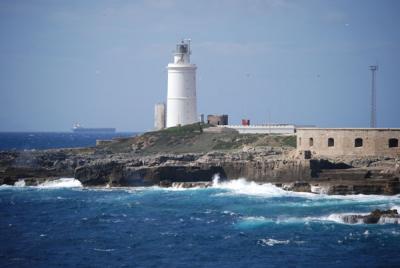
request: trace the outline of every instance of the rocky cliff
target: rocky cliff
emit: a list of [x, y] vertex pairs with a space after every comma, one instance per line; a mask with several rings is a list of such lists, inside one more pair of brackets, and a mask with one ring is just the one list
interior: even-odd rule
[[216, 173], [223, 179], [231, 179], [244, 178], [261, 183], [273, 183], [286, 189], [296, 191], [321, 192], [332, 194], [347, 194], [351, 193], [378, 194], [396, 194], [400, 192], [399, 176], [400, 174], [399, 159], [360, 159], [356, 161], [344, 162], [335, 160], [319, 159], [304, 160], [289, 156], [291, 152], [269, 148], [246, 151], [173, 154], [158, 154], [143, 156], [125, 153], [109, 154], [98, 154], [95, 150], [91, 153], [83, 153], [78, 150], [56, 150], [32, 152], [4, 152], [0, 154], [0, 184], [12, 184], [23, 178], [28, 185], [34, 185], [50, 179], [61, 177], [74, 177], [87, 186], [124, 186], [153, 185], [165, 182], [187, 182], [210, 181]]
[[[12, 184], [24, 178], [26, 185], [35, 185], [47, 180], [62, 177], [74, 177], [87, 186], [129, 186], [162, 184], [169, 185], [174, 182], [190, 183], [211, 181], [214, 175], [218, 174], [223, 179], [231, 179], [244, 178], [261, 183], [273, 183], [286, 189], [294, 191], [323, 192], [329, 194], [400, 194], [400, 158], [302, 159], [296, 156], [289, 137], [259, 135], [245, 136], [234, 133], [208, 134], [196, 132], [170, 133], [158, 133], [146, 134], [135, 138], [116, 140], [106, 145], [93, 148], [46, 150], [42, 151], [0, 152], [0, 184]], [[161, 149], [168, 145], [166, 149]]]

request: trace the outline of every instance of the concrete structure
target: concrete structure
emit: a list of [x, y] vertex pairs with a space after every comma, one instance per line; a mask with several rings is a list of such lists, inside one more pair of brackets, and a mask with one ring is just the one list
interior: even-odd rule
[[168, 89], [167, 112], [166, 126], [171, 127], [179, 125], [186, 125], [198, 122], [197, 111], [196, 88], [196, 65], [190, 63], [191, 48], [190, 47], [190, 40], [186, 40], [176, 45], [176, 51], [174, 55], [174, 62], [167, 65], [168, 75]]
[[267, 125], [231, 125], [217, 126], [220, 127], [224, 127], [233, 129], [237, 130], [240, 134], [267, 134], [288, 135], [294, 135], [296, 129], [295, 125], [285, 124], [271, 124]]
[[228, 125], [228, 115], [224, 115], [226, 114], [222, 115], [208, 115], [207, 118], [207, 123], [213, 125]]
[[310, 151], [312, 155], [327, 156], [400, 156], [400, 149], [399, 145], [400, 135], [400, 129], [366, 128], [297, 128], [297, 149], [298, 153], [303, 153], [306, 151]]
[[165, 119], [166, 111], [165, 104], [163, 103], [158, 103], [155, 105], [154, 116], [154, 126], [155, 130], [160, 130], [165, 128]]

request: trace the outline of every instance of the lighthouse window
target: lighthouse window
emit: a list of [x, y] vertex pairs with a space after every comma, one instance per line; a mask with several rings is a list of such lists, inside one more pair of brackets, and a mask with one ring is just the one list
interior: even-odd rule
[[389, 139], [389, 148], [399, 147], [398, 146], [398, 139], [394, 138], [390, 138], [392, 139]]
[[354, 144], [355, 147], [362, 147], [363, 145], [363, 139], [361, 138], [356, 138]]
[[309, 145], [310, 147], [313, 146], [314, 140], [313, 142], [313, 138], [309, 138]]
[[328, 138], [328, 147], [333, 147], [334, 145], [334, 139], [332, 138]]

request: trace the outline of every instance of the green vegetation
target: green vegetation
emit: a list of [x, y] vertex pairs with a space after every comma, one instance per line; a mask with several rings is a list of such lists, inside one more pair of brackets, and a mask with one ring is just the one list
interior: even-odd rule
[[214, 150], [226, 150], [239, 149], [243, 147], [245, 145], [249, 145], [257, 141], [259, 137], [256, 135], [249, 134], [245, 135], [242, 135], [235, 133], [232, 135], [223, 139], [216, 139], [216, 143], [213, 147]]
[[159, 131], [148, 132], [136, 137], [128, 138], [121, 138], [110, 144], [97, 147], [98, 149], [110, 152], [135, 152], [144, 155], [158, 153], [198, 153], [219, 150], [227, 151], [228, 150], [240, 150], [245, 147], [263, 147], [267, 146], [276, 147], [296, 147], [296, 140], [295, 136], [286, 136], [259, 134], [240, 134], [234, 131], [222, 131], [224, 132], [203, 131], [203, 129], [210, 127], [210, 125], [197, 123], [191, 125], [169, 128]]
[[[192, 124], [183, 126], [179, 126], [168, 128], [158, 131], [159, 132], [164, 133], [168, 133], [177, 135], [181, 135], [191, 133], [203, 133], [203, 129], [206, 128], [211, 127], [211, 125], [207, 124], [199, 123], [196, 123]], [[154, 133], [156, 132], [152, 132], [150, 133]]]
[[282, 137], [281, 135], [282, 139], [282, 142], [283, 146], [292, 147], [296, 147], [297, 145], [297, 141], [296, 136], [286, 136]]

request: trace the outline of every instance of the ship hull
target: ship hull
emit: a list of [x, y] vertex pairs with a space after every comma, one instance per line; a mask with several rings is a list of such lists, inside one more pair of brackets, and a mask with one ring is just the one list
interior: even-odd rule
[[75, 133], [108, 133], [115, 133], [116, 131], [116, 129], [114, 128], [76, 128], [71, 130]]

